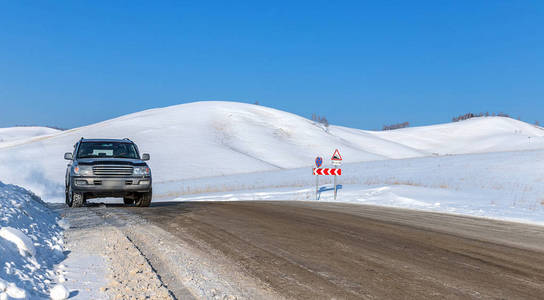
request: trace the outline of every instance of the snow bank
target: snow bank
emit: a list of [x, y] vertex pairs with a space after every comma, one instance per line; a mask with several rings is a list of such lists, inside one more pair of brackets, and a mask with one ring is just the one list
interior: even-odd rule
[[[45, 136], [22, 139], [10, 144], [0, 144], [0, 180], [28, 188], [47, 201], [64, 202], [64, 178], [66, 163], [63, 159], [63, 154], [73, 150], [74, 143], [82, 137], [130, 138], [139, 144], [140, 150], [152, 154], [150, 163], [154, 176], [154, 183], [158, 184], [199, 178], [305, 167], [310, 167], [318, 154], [328, 160], [335, 148], [339, 148], [346, 163], [431, 156], [435, 154], [452, 154], [537, 149], [544, 149], [544, 130], [520, 121], [499, 117], [477, 118], [456, 123], [410, 128], [386, 132], [367, 131], [337, 126], [326, 127], [294, 114], [256, 105], [231, 102], [198, 102], [138, 112], [91, 125]], [[163, 194], [171, 191], [160, 190], [161, 185], [157, 185], [154, 193]]]
[[36, 251], [34, 246], [32, 240], [21, 231], [12, 227], [4, 227], [0, 228], [0, 237], [15, 244], [17, 247], [21, 256], [28, 256], [32, 257], [36, 255]]
[[49, 291], [51, 283], [55, 281], [56, 276], [53, 270], [55, 265], [64, 259], [62, 233], [62, 229], [57, 222], [59, 218], [47, 208], [38, 197], [26, 189], [13, 185], [6, 185], [0, 181], [0, 299], [49, 298]]

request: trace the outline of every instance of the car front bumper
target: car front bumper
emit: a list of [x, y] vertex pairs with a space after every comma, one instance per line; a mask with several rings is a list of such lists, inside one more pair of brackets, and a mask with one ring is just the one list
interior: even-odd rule
[[134, 192], [149, 192], [152, 187], [152, 182], [151, 177], [72, 177], [72, 189], [77, 192], [103, 193]]

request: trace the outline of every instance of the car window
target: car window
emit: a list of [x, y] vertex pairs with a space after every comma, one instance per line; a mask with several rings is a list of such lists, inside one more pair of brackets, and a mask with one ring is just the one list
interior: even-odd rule
[[139, 157], [134, 145], [131, 143], [107, 142], [82, 142], [78, 150], [77, 158], [121, 158], [138, 159]]

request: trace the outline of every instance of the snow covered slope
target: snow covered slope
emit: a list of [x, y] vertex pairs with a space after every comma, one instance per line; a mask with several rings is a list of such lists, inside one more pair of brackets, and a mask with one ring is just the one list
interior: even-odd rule
[[544, 132], [542, 128], [513, 119], [504, 117], [480, 117], [459, 122], [429, 126], [417, 127], [388, 131], [372, 132], [372, 134], [383, 139], [396, 142], [428, 153], [445, 154], [463, 154], [488, 152], [542, 149], [544, 145]]
[[[63, 201], [63, 183], [66, 163], [62, 153], [72, 151], [72, 146], [80, 137], [131, 138], [139, 145], [141, 152], [151, 152], [151, 166], [157, 188], [169, 182], [181, 183], [188, 179], [303, 167], [310, 167], [318, 154], [328, 160], [335, 148], [340, 149], [346, 163], [429, 156], [435, 153], [445, 154], [534, 149], [544, 148], [544, 130], [525, 123], [510, 119], [497, 117], [475, 119], [456, 123], [399, 130], [391, 132], [377, 132], [360, 130], [337, 126], [324, 127], [309, 120], [293, 114], [261, 106], [231, 102], [198, 102], [138, 112], [95, 124], [44, 136], [18, 140], [8, 145], [0, 143], [0, 180], [29, 188], [48, 201]], [[155, 189], [156, 194], [167, 192]]]
[[35, 137], [40, 136], [54, 134], [60, 132], [60, 130], [55, 129], [47, 127], [29, 126], [16, 127], [0, 128], [0, 145], [6, 145], [10, 142], [12, 142], [23, 139], [27, 139], [31, 137]]

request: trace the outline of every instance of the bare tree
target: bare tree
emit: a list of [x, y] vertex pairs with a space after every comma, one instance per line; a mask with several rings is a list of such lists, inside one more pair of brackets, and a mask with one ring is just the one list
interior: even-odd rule
[[[484, 115], [487, 117], [489, 116], [489, 112], [484, 113], [473, 114], [475, 113], [468, 113], [454, 117], [452, 118], [452, 122], [458, 122], [463, 120], [467, 120], [471, 118], [478, 117], [483, 117]], [[501, 113], [495, 114], [497, 113], [492, 113], [492, 116], [498, 116], [511, 118], [511, 116], [505, 113], [499, 112]], [[518, 119], [519, 120], [520, 120], [519, 116]]]
[[313, 113], [311, 119], [313, 121], [322, 124], [326, 127], [330, 126], [329, 125], [329, 123], [326, 117], [322, 116], [317, 115], [319, 114]]
[[329, 125], [329, 123], [327, 119], [325, 118], [327, 117], [322, 116], [324, 117], [320, 117], [319, 119], [319, 123], [320, 123], [326, 126], [327, 128]]
[[465, 120], [476, 117], [473, 113], [469, 113], [455, 117], [452, 118], [452, 122], [456, 122], [460, 121]]

